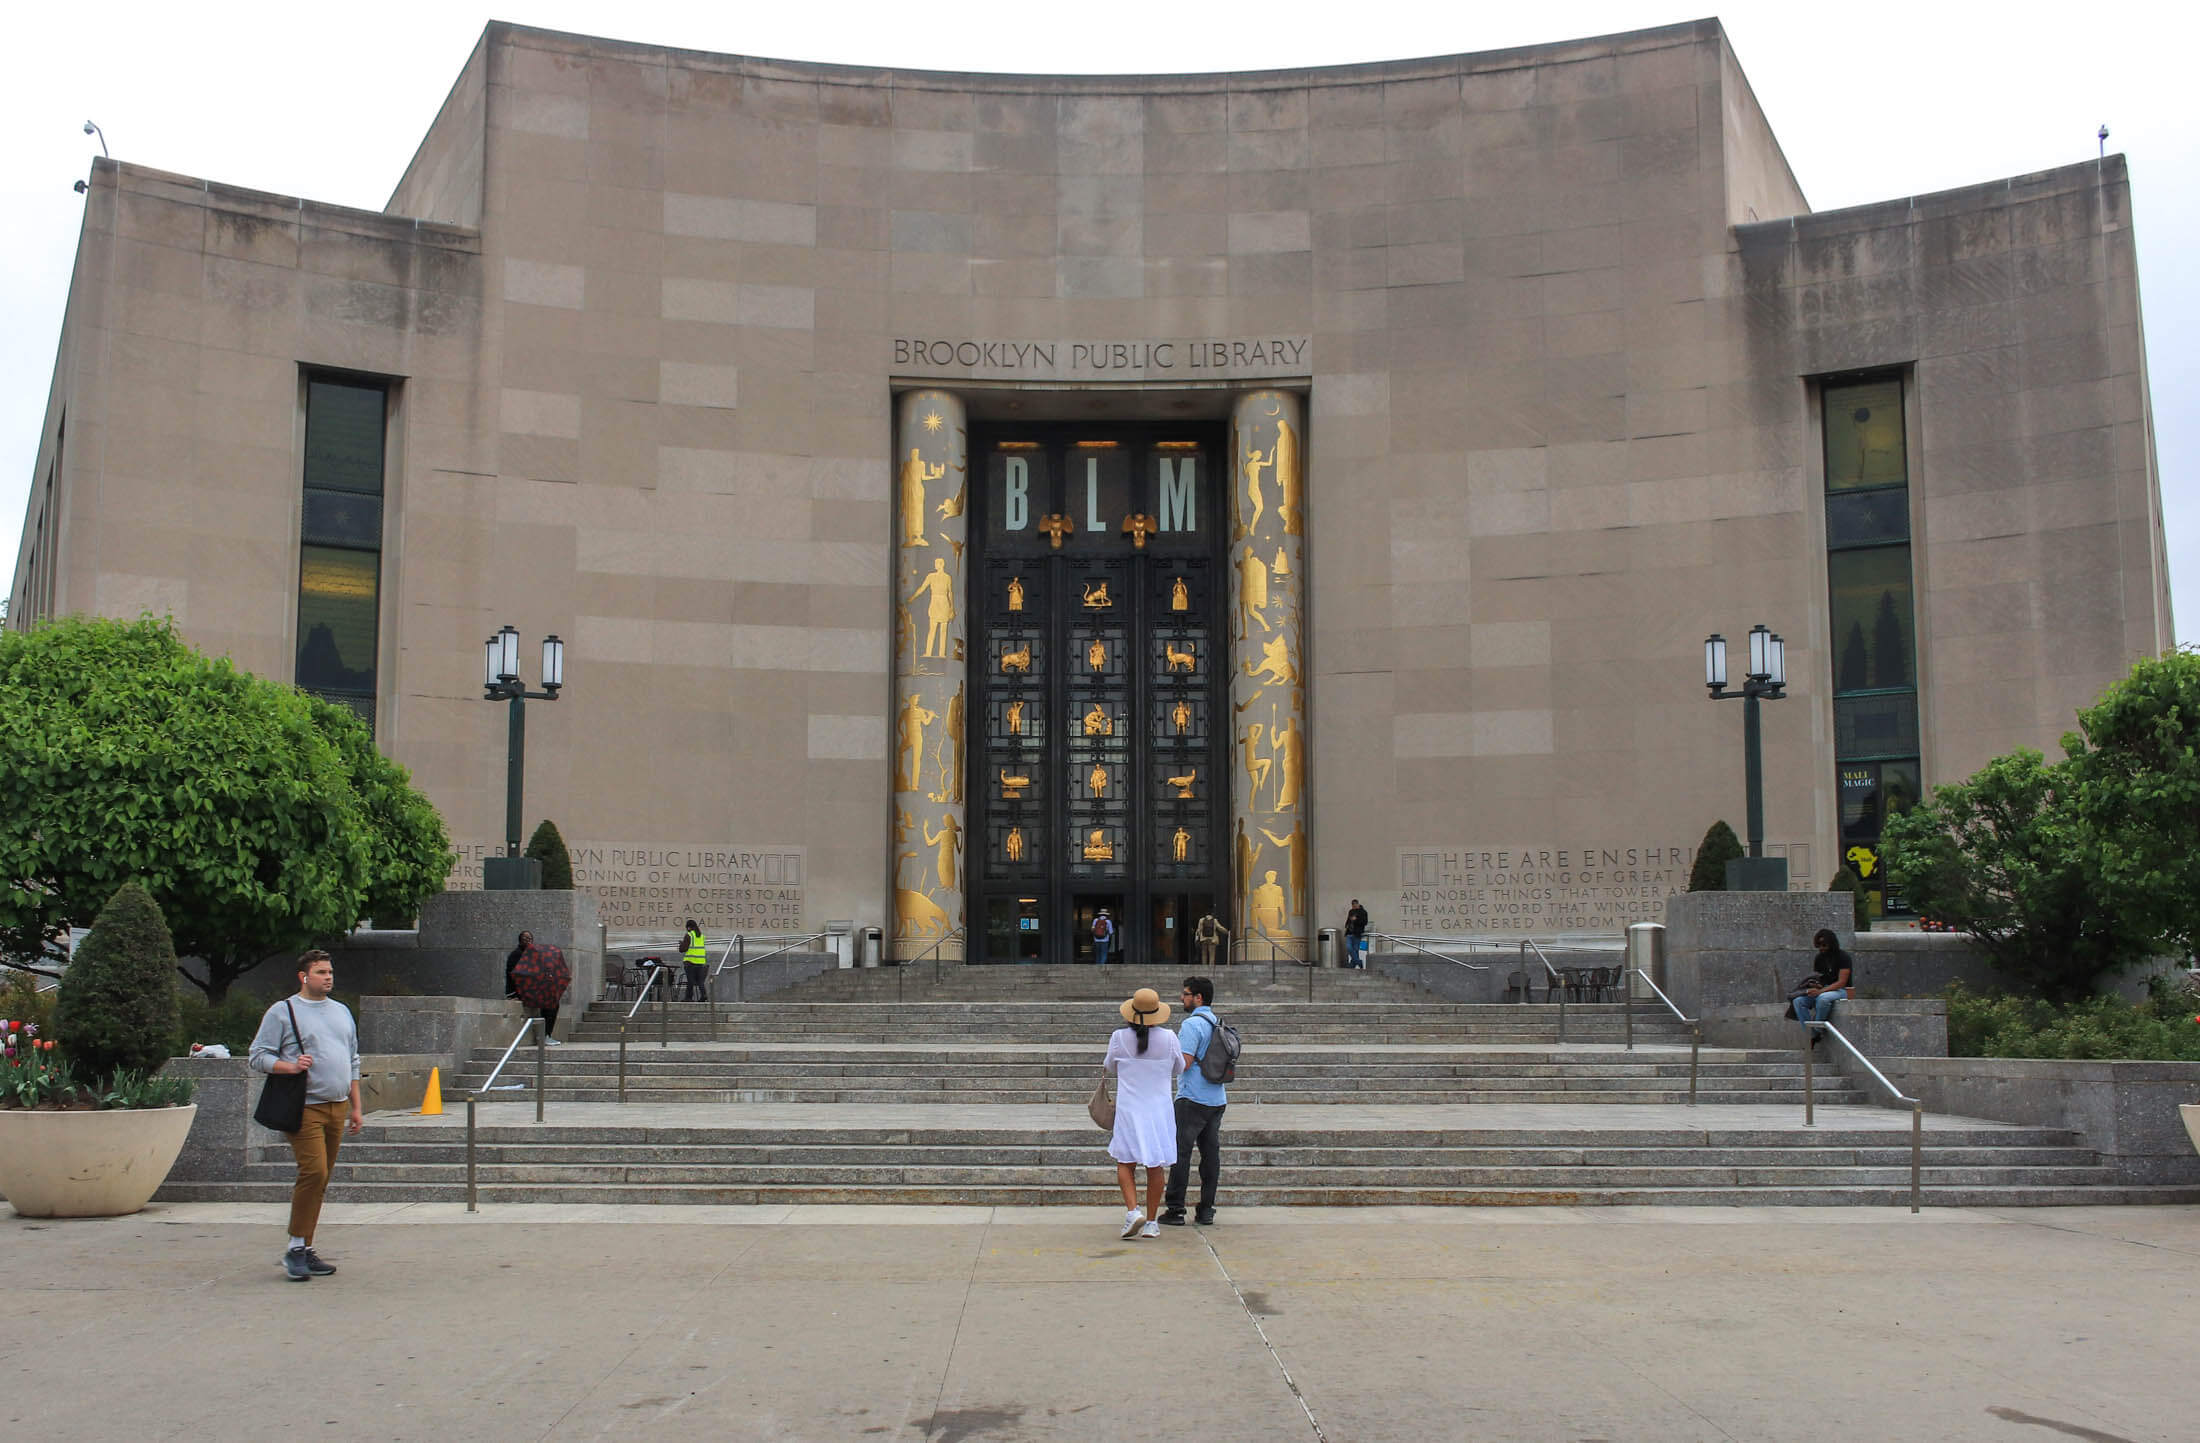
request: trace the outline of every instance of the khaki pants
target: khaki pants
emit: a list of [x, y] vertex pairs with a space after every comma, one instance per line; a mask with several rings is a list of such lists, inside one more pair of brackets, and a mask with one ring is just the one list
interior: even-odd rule
[[291, 1235], [312, 1244], [317, 1221], [351, 1108], [348, 1099], [306, 1104], [301, 1128], [288, 1138], [299, 1172], [293, 1188], [289, 1227]]

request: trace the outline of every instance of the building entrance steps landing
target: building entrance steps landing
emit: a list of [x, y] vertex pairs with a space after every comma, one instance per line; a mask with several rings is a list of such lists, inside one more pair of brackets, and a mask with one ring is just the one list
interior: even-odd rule
[[[1800, 1105], [1383, 1104], [1360, 1101], [1320, 1105], [1233, 1103], [1226, 1124], [1222, 1206], [1599, 1205], [1902, 1205], [1909, 1194], [1909, 1114], [1855, 1103], [1821, 1105], [1816, 1126], [1804, 1126]], [[813, 1203], [984, 1206], [1103, 1205], [1114, 1190], [1103, 1138], [1074, 1104], [883, 1103], [861, 1106], [784, 1103], [556, 1103], [537, 1125], [531, 1100], [479, 1104], [479, 1186], [485, 1207], [499, 1203], [760, 1205]], [[2200, 1201], [2200, 1189], [2120, 1185], [2070, 1133], [1951, 1117], [1925, 1119], [1925, 1201], [1945, 1207]], [[377, 1114], [337, 1162], [334, 1197], [351, 1202], [449, 1201], [464, 1197], [465, 1122], [462, 1108], [437, 1119]], [[241, 1182], [171, 1184], [161, 1195], [173, 1201], [279, 1201], [293, 1173], [287, 1147], [263, 1147]]]

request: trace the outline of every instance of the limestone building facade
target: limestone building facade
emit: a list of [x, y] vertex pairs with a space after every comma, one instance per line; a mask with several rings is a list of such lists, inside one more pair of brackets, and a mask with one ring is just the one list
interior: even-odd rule
[[905, 956], [937, 944], [993, 960], [1086, 956], [1103, 906], [1135, 955], [1185, 957], [1199, 915], [1298, 956], [1359, 897], [1382, 929], [1431, 934], [1609, 931], [1656, 912], [1712, 819], [1742, 820], [1741, 718], [1704, 694], [1703, 639], [1764, 623], [1784, 637], [1789, 699], [1765, 707], [1766, 839], [1801, 888], [1874, 863], [1883, 813], [2015, 745], [2052, 746], [2076, 706], [2172, 636], [2127, 180], [2120, 157], [1833, 213], [1812, 213], [1716, 21], [1502, 52], [1288, 73], [1096, 78], [887, 72], [698, 54], [493, 24], [379, 214], [97, 161], [11, 597], [10, 625], [68, 612], [171, 614], [195, 644], [356, 705], [448, 817], [467, 886], [502, 830], [504, 717], [480, 699], [482, 639], [503, 624], [567, 640], [565, 694], [529, 719], [528, 816], [557, 819], [614, 927], [811, 930], [839, 917], [882, 926]]

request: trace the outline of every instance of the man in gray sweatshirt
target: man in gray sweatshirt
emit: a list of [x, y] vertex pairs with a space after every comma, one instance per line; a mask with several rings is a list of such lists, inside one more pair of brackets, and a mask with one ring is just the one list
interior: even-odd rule
[[360, 1133], [364, 1122], [359, 1083], [362, 1072], [355, 1022], [347, 1008], [332, 999], [333, 965], [326, 951], [305, 951], [298, 963], [299, 993], [269, 1007], [251, 1044], [250, 1065], [260, 1074], [308, 1074], [303, 1124], [289, 1139], [299, 1172], [292, 1193], [288, 1245], [282, 1261], [289, 1280], [300, 1281], [337, 1271], [312, 1249], [317, 1219], [343, 1135]]

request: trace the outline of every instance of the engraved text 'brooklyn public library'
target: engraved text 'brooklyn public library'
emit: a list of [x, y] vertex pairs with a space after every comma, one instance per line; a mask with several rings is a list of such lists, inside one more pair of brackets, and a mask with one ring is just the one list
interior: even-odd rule
[[891, 358], [896, 369], [1029, 379], [1158, 378], [1202, 379], [1295, 376], [1310, 372], [1311, 337], [1301, 335], [1240, 338], [1197, 338], [1156, 341], [954, 339], [895, 338]]

